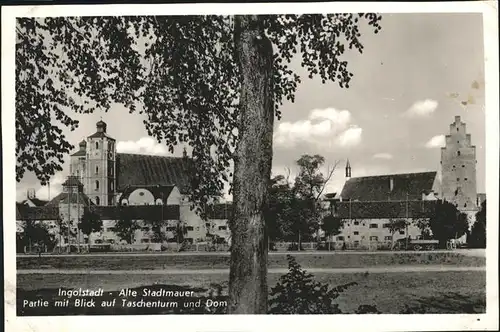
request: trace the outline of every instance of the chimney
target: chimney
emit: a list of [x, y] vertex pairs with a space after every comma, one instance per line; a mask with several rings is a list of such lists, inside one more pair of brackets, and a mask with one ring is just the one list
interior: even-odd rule
[[394, 188], [394, 179], [391, 177], [390, 176], [389, 183], [390, 191], [392, 192]]

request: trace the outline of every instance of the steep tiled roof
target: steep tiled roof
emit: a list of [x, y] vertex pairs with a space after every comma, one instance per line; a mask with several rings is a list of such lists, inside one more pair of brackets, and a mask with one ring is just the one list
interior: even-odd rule
[[68, 194], [63, 192], [58, 195], [51, 200], [51, 201], [46, 204], [46, 206], [59, 206], [60, 203], [68, 204], [68, 195], [70, 200], [71, 204], [75, 204], [78, 202], [86, 206], [94, 205], [94, 203], [84, 194], [80, 192], [78, 195], [75, 193]]
[[381, 201], [373, 202], [351, 201], [336, 202], [336, 213], [340, 218], [349, 219], [366, 219], [389, 218], [404, 218], [407, 216], [410, 218], [417, 218], [428, 217], [435, 210], [436, 201], [421, 201]]
[[84, 150], [78, 150], [78, 151], [72, 154], [71, 156], [84, 156], [86, 155], [86, 151]]
[[145, 205], [143, 206], [94, 206], [90, 209], [98, 214], [99, 214], [102, 220], [116, 220], [121, 218], [119, 217], [125, 215], [133, 219], [141, 220], [145, 219], [172, 220], [178, 220], [180, 216], [180, 210], [178, 205]]
[[21, 203], [17, 203], [16, 201], [16, 220], [21, 220], [22, 218], [21, 210], [23, 209], [23, 204]]
[[[423, 192], [430, 192], [437, 174], [437, 172], [428, 172], [372, 176], [352, 178], [347, 181], [344, 186], [340, 196], [343, 200], [375, 201], [406, 200], [407, 192], [409, 200], [420, 200]], [[393, 182], [393, 191], [390, 190], [390, 178]]]
[[[16, 212], [16, 220], [35, 220], [39, 221], [46, 220], [55, 220], [59, 218], [59, 210], [57, 206], [52, 206], [32, 207], [24, 206], [20, 205]], [[19, 212], [19, 216], [17, 216], [17, 212]]]
[[99, 131], [87, 137], [90, 138], [107, 138], [107, 139], [115, 141], [116, 140], [104, 132], [101, 131], [100, 133]]
[[29, 199], [24, 201], [20, 204], [28, 205], [28, 200], [34, 204], [36, 206], [43, 206], [47, 204], [48, 202], [49, 201], [39, 199], [37, 198], [31, 198]]
[[[102, 220], [118, 220], [122, 215], [126, 215], [133, 219], [140, 219], [138, 220], [149, 219], [178, 220], [180, 215], [180, 210], [178, 205], [158, 205], [154, 206], [128, 206], [124, 207], [110, 206], [95, 206], [91, 207], [91, 210], [97, 213]], [[16, 220], [56, 220], [59, 216], [59, 206], [30, 207], [16, 204]]]
[[127, 186], [149, 186], [162, 185], [164, 186], [173, 185], [177, 186], [180, 192], [184, 194], [188, 193], [190, 188], [189, 171], [189, 159], [182, 158], [144, 155], [119, 153], [117, 156], [117, 185], [118, 191], [124, 191]]
[[175, 186], [173, 185], [164, 186], [160, 185], [150, 186], [139, 186], [135, 185], [133, 186], [127, 186], [123, 191], [121, 197], [120, 195], [120, 200], [128, 198], [131, 193], [137, 189], [144, 189], [149, 191], [153, 194], [154, 198], [155, 199], [162, 198], [163, 200], [167, 200]]
[[62, 183], [62, 186], [83, 186], [83, 185], [80, 180], [79, 180], [77, 176], [68, 176], [66, 180]]

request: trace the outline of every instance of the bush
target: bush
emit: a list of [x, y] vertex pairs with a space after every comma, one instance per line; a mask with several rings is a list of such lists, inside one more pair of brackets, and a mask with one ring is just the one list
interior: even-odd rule
[[328, 284], [322, 284], [313, 280], [313, 275], [304, 271], [292, 256], [287, 255], [289, 272], [281, 277], [279, 281], [275, 287], [271, 289], [269, 304], [269, 314], [337, 314], [341, 312], [334, 300], [344, 291], [351, 286], [356, 285], [356, 281], [347, 284], [334, 287], [330, 289]]

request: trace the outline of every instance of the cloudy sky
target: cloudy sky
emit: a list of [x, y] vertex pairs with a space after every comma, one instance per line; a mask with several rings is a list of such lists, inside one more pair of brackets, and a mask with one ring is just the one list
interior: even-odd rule
[[[282, 108], [283, 118], [275, 123], [275, 140], [273, 164], [273, 173], [284, 173], [286, 168], [290, 168], [293, 175], [297, 170], [295, 162], [303, 153], [324, 155], [326, 162], [325, 168], [339, 160], [338, 168], [328, 186], [328, 191], [339, 191], [345, 181], [344, 172], [345, 159], [350, 159], [353, 177], [371, 175], [432, 170], [439, 170], [440, 150], [444, 137], [457, 114], [461, 116], [477, 150], [477, 176], [478, 192], [485, 192], [485, 150], [484, 69], [482, 19], [480, 14], [455, 14], [384, 14], [382, 22], [382, 31], [378, 34], [364, 34], [362, 41], [365, 47], [363, 54], [351, 53], [345, 57], [354, 76], [349, 89], [341, 89], [335, 84], [321, 84], [320, 80], [304, 78], [297, 91], [295, 103], [285, 104]], [[118, 152], [168, 155], [167, 149], [148, 137], [139, 114], [129, 114], [123, 107], [117, 105], [107, 114], [84, 115], [79, 117], [80, 125], [78, 129], [67, 134], [75, 146], [85, 137], [95, 132], [95, 123], [101, 118], [108, 123], [108, 133], [117, 140]], [[27, 188], [34, 188], [39, 198], [47, 198], [48, 190], [40, 186], [33, 175], [28, 174], [17, 186], [17, 199], [24, 199]], [[69, 166], [66, 162], [62, 173], [55, 176], [51, 184], [52, 198], [60, 189], [60, 184], [68, 173]], [[300, 67], [300, 61], [296, 61], [293, 66], [299, 74], [304, 73]]]

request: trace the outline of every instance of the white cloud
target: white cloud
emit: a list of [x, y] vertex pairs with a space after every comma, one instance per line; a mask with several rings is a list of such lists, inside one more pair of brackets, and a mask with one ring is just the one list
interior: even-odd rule
[[353, 126], [345, 131], [339, 135], [337, 141], [338, 145], [345, 147], [351, 147], [357, 145], [361, 142], [362, 128], [355, 126]]
[[427, 116], [431, 114], [436, 110], [438, 106], [438, 102], [434, 100], [430, 99], [424, 99], [426, 100], [417, 101], [406, 111], [406, 115], [410, 116], [411, 117], [423, 116]]
[[372, 156], [374, 157], [372, 158], [377, 159], [384, 159], [388, 160], [393, 159], [393, 156], [391, 154], [387, 153], [378, 153]]
[[310, 112], [307, 120], [301, 120], [294, 122], [283, 122], [279, 123], [274, 135], [274, 140], [276, 145], [290, 148], [302, 142], [325, 145], [337, 144], [341, 146], [351, 146], [360, 143], [362, 128], [350, 126], [351, 122], [351, 113], [346, 110], [337, 110], [333, 108], [327, 108], [325, 109], [314, 109]]
[[48, 185], [42, 186], [38, 182], [33, 185], [26, 184], [16, 186], [16, 201], [23, 201], [27, 199], [27, 194], [29, 190], [35, 190], [35, 197], [39, 199], [46, 200], [52, 199], [57, 195], [62, 192], [62, 183], [66, 180], [65, 171], [54, 174], [50, 181], [50, 188]]
[[445, 136], [443, 135], [437, 135], [433, 137], [424, 145], [428, 148], [436, 148], [441, 147], [445, 145]]
[[156, 142], [156, 140], [150, 137], [143, 137], [136, 141], [119, 141], [116, 146], [117, 152], [122, 153], [135, 153], [139, 154], [160, 155], [164, 155], [168, 154], [167, 146]]

